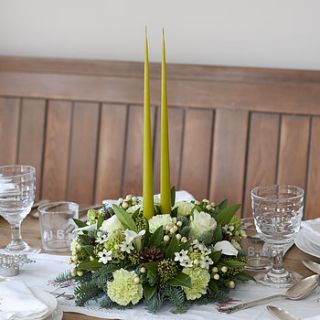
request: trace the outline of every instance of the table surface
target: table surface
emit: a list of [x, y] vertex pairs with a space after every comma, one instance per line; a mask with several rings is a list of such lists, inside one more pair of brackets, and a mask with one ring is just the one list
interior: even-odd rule
[[[312, 275], [312, 272], [305, 268], [301, 262], [304, 259], [311, 259], [315, 261], [320, 263], [320, 259], [315, 258], [308, 255], [302, 252], [294, 245], [288, 252], [285, 257], [285, 264], [289, 269], [297, 272], [304, 276]], [[33, 217], [32, 218], [32, 212], [24, 221], [22, 224], [22, 231], [23, 239], [33, 246], [40, 247], [41, 245], [39, 223], [38, 219]], [[10, 236], [10, 229], [8, 223], [4, 219], [0, 218], [0, 247], [6, 245]], [[73, 313], [64, 313], [63, 319], [73, 320], [96, 319], [100, 318], [86, 316], [84, 315]]]

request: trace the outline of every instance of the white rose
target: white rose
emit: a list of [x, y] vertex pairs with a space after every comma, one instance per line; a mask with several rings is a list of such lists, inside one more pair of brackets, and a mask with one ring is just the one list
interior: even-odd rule
[[229, 241], [225, 240], [224, 240], [216, 243], [214, 247], [214, 251], [222, 251], [222, 254], [230, 256], [236, 256], [238, 255], [238, 251]]
[[100, 230], [105, 231], [103, 232], [111, 233], [112, 231], [119, 230], [124, 230], [124, 228], [120, 221], [116, 215], [114, 215], [108, 219], [104, 221], [103, 222], [100, 228]]
[[196, 206], [192, 203], [187, 201], [180, 201], [176, 203], [175, 208], [177, 208], [177, 215], [180, 216], [187, 216], [191, 215], [195, 207]]
[[214, 231], [217, 225], [217, 223], [215, 219], [209, 214], [203, 211], [199, 212], [195, 210], [193, 214], [193, 217], [191, 217], [190, 230], [190, 235], [193, 239], [197, 239], [198, 238], [205, 233]]
[[171, 218], [170, 214], [160, 214], [155, 216], [154, 216], [148, 221], [149, 223], [149, 229], [150, 233], [154, 233], [160, 226], [163, 226], [164, 228], [168, 225], [173, 223], [172, 216]]

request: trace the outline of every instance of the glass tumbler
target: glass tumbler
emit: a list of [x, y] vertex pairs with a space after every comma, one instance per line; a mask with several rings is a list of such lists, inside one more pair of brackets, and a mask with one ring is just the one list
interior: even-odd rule
[[241, 240], [241, 244], [247, 255], [247, 262], [246, 269], [252, 271], [256, 271], [263, 270], [271, 266], [271, 261], [269, 257], [269, 253], [263, 240], [258, 236], [254, 222], [254, 220], [252, 217], [249, 217], [241, 219], [241, 229], [245, 232], [246, 236]]
[[251, 191], [251, 195], [253, 216], [257, 232], [260, 238], [268, 244], [272, 250], [273, 266], [265, 273], [260, 273], [256, 276], [256, 280], [266, 285], [280, 288], [283, 287], [289, 287], [301, 278], [297, 273], [291, 272], [285, 269], [283, 263], [283, 254], [285, 247], [294, 242], [295, 237], [300, 228], [301, 220], [303, 215], [304, 203], [304, 190], [296, 186], [288, 185], [272, 185], [270, 186], [262, 186], [256, 187]]
[[79, 205], [73, 202], [51, 202], [41, 205], [38, 209], [39, 215], [42, 246], [45, 251], [49, 251], [62, 252], [70, 250], [71, 241], [73, 240], [74, 236], [73, 232], [75, 225], [72, 219], [74, 218], [78, 218], [79, 212]]

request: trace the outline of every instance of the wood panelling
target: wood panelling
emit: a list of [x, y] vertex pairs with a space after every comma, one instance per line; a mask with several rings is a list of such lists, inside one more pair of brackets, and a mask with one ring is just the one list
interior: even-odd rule
[[312, 126], [311, 132], [310, 151], [309, 163], [308, 172], [308, 178], [306, 202], [306, 212], [305, 217], [308, 218], [316, 217], [320, 217], [320, 163], [320, 117], [313, 117], [311, 122]]
[[71, 144], [69, 162], [67, 194], [67, 198], [76, 202], [89, 203], [93, 203], [95, 190], [96, 160], [98, 135], [99, 115], [99, 105], [94, 103], [76, 102], [74, 104], [72, 121]]
[[245, 166], [247, 142], [248, 120], [248, 111], [241, 110], [221, 109], [217, 109], [215, 123], [212, 169], [210, 191], [210, 198], [218, 202], [228, 198], [231, 203], [242, 203], [243, 192], [245, 173]]
[[[300, 185], [306, 189], [306, 217], [319, 216], [320, 168], [320, 72], [316, 71], [223, 67], [168, 64], [168, 85], [171, 176], [171, 184], [189, 191], [199, 198], [207, 197], [217, 202], [227, 197], [232, 202], [243, 202], [243, 215], [251, 215], [249, 192], [255, 184], [288, 183]], [[117, 198], [127, 193], [142, 194], [143, 78], [143, 64], [127, 62], [69, 60], [0, 57], [0, 164], [19, 162], [33, 164], [37, 169], [37, 194], [43, 198], [72, 200], [84, 203], [100, 202], [103, 198]], [[160, 64], [150, 64], [153, 134], [155, 192], [159, 192], [160, 104]]]
[[[142, 106], [130, 106], [129, 109], [127, 129], [126, 150], [124, 161], [125, 161], [124, 172], [123, 171], [124, 176], [122, 188], [122, 194], [131, 194], [142, 195], [142, 176], [143, 154], [143, 110]], [[154, 130], [156, 111], [155, 107], [151, 107], [151, 114], [152, 132]]]
[[299, 186], [303, 188], [305, 187], [307, 163], [308, 159], [309, 128], [310, 118], [305, 116], [289, 116], [282, 116], [281, 123], [280, 145], [279, 152], [279, 156], [278, 175], [277, 182], [281, 184], [290, 184]]
[[3, 143], [0, 143], [0, 164], [6, 164], [15, 163], [17, 160], [18, 136], [19, 128], [20, 106], [20, 100], [13, 98], [0, 98], [0, 141]]
[[210, 170], [212, 139], [214, 120], [214, 114], [213, 110], [200, 110], [188, 109], [186, 113], [182, 158], [181, 179], [180, 188], [188, 191], [198, 198], [208, 198], [208, 189], [210, 176], [209, 174]]
[[44, 140], [46, 121], [46, 101], [38, 99], [23, 99], [22, 104], [20, 124], [18, 159], [18, 163], [31, 165], [36, 168], [36, 193], [37, 199], [41, 194], [42, 165], [44, 146]]
[[64, 199], [66, 195], [68, 179], [69, 159], [69, 152], [71, 128], [72, 112], [72, 103], [64, 101], [50, 101], [48, 105], [47, 123], [43, 174], [42, 183], [42, 197], [45, 199], [50, 199], [57, 200]]
[[252, 214], [251, 209], [251, 203], [250, 192], [255, 186], [262, 185], [274, 184], [276, 181], [277, 158], [279, 125], [279, 115], [274, 114], [256, 113], [251, 114], [249, 137], [248, 154], [246, 166], [247, 169], [245, 189], [245, 197], [243, 205], [243, 216], [249, 216]]
[[102, 108], [99, 144], [99, 148], [97, 168], [97, 176], [95, 202], [98, 203], [105, 199], [114, 199], [119, 197], [122, 192], [122, 184], [125, 146], [126, 136], [127, 114], [127, 107], [123, 105], [118, 105], [104, 104]]

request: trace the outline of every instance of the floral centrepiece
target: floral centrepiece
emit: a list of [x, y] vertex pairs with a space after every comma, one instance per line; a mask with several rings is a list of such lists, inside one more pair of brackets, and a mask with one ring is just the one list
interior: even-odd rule
[[97, 299], [103, 308], [128, 307], [142, 302], [150, 312], [157, 312], [166, 301], [173, 304], [176, 312], [185, 312], [191, 304], [226, 300], [229, 289], [235, 288], [237, 280], [245, 281], [251, 278], [244, 271], [246, 260], [240, 245], [240, 240], [245, 235], [240, 229], [240, 218], [235, 215], [240, 206], [236, 205], [229, 207], [225, 201], [217, 205], [206, 200], [189, 202], [181, 201], [174, 204], [175, 191], [172, 191], [172, 204], [171, 214], [160, 214], [160, 203], [154, 203], [155, 216], [148, 220], [143, 215], [142, 199], [128, 195], [125, 199], [120, 198], [116, 205], [111, 206], [105, 205], [100, 211], [88, 210], [86, 222], [75, 220], [78, 226], [77, 235], [72, 244], [72, 253], [71, 262], [74, 266], [70, 273], [59, 277], [59, 281], [74, 280], [77, 284], [75, 291], [77, 305], [84, 305], [88, 300]]

